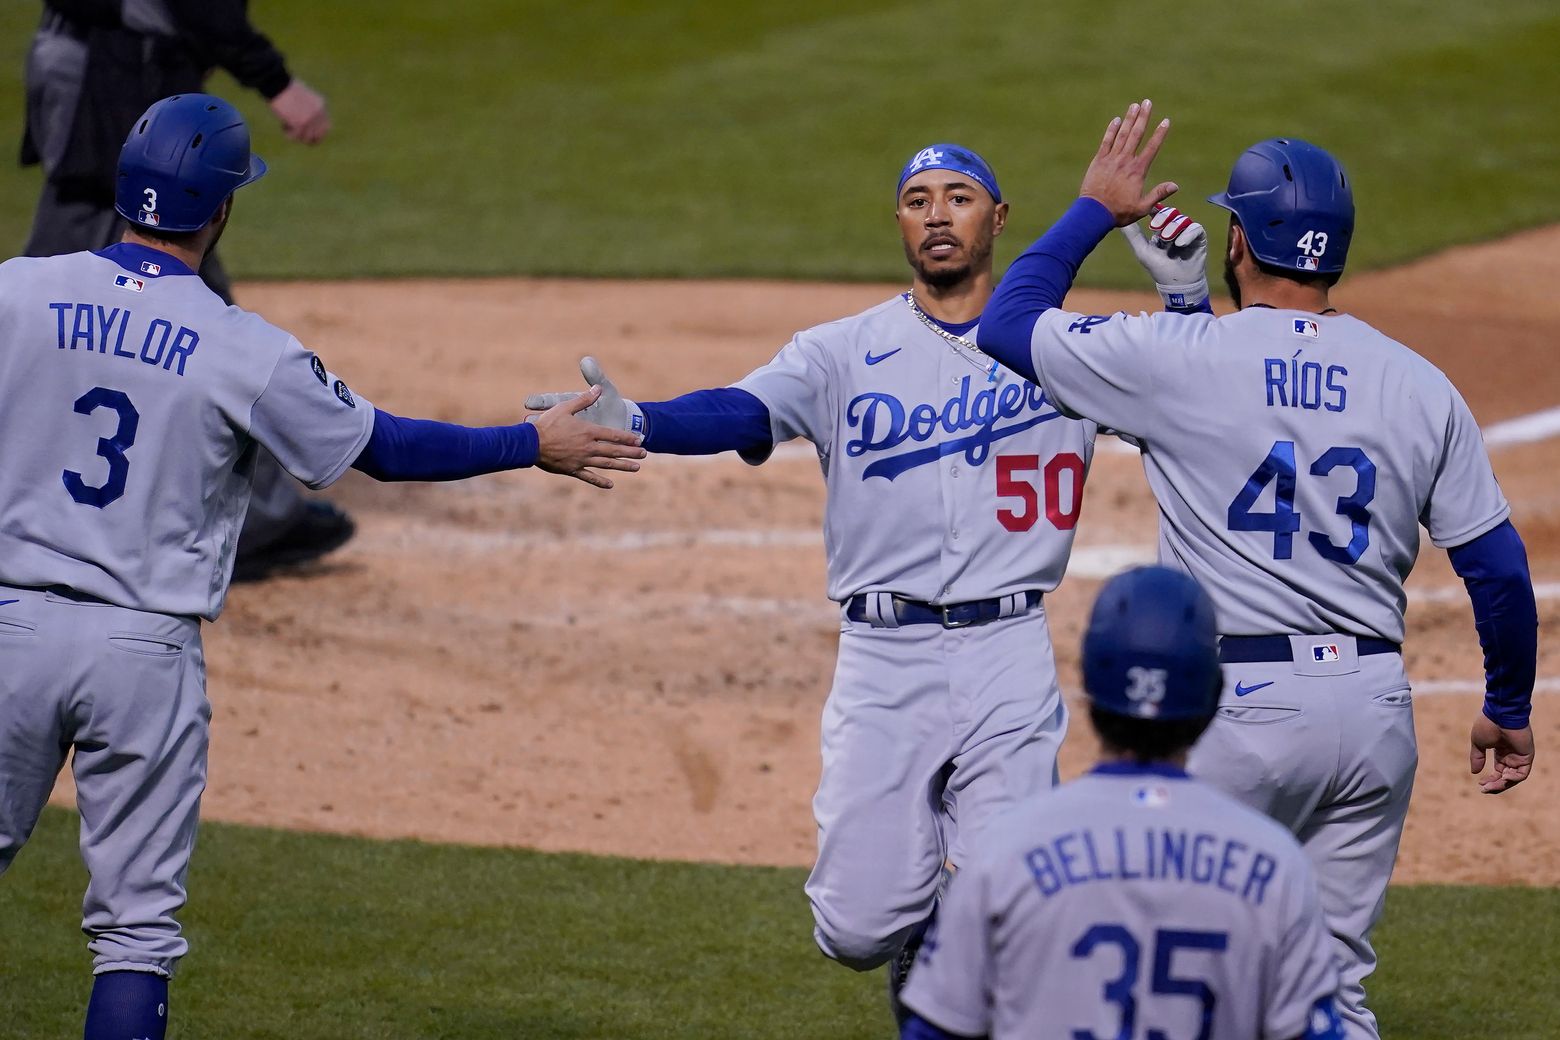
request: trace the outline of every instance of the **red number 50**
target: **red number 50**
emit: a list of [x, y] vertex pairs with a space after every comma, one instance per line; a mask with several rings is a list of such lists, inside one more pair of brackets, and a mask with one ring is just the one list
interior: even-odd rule
[[[998, 497], [1006, 499], [1017, 498], [1021, 504], [1021, 509], [998, 508], [995, 515], [1006, 530], [1014, 532], [1029, 531], [1038, 522], [1040, 511], [1040, 493], [1033, 480], [1019, 475], [1040, 471], [1040, 456], [1015, 454], [996, 456], [996, 480]], [[1075, 453], [1062, 453], [1051, 458], [1043, 470], [1046, 518], [1058, 530], [1072, 530], [1076, 525], [1081, 509], [1084, 474], [1083, 460]], [[1070, 475], [1064, 507], [1062, 480], [1064, 472]]]

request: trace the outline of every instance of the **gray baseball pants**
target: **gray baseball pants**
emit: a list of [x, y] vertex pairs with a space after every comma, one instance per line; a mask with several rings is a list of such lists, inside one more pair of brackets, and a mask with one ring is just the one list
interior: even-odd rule
[[32, 831], [69, 753], [80, 812], [80, 851], [89, 874], [81, 924], [94, 958], [94, 971], [147, 971], [169, 976], [188, 947], [175, 917], [186, 901], [185, 883], [206, 776], [210, 713], [198, 620], [130, 610], [60, 592], [0, 586], [0, 875], [6, 871]]

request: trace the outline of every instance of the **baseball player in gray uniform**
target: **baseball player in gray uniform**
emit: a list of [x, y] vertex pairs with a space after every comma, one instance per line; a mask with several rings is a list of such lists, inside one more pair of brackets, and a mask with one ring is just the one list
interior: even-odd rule
[[923, 945], [902, 999], [915, 1015], [901, 1028], [903, 1040], [949, 1040], [954, 1037], [1037, 1040], [1146, 1036], [1236, 1040], [1341, 1040], [1335, 1003], [1338, 979], [1311, 865], [1292, 835], [1279, 824], [1183, 771], [1190, 747], [1214, 718], [1221, 687], [1213, 604], [1191, 578], [1164, 567], [1144, 567], [1120, 574], [1103, 586], [1083, 640], [1082, 667], [1091, 720], [1104, 749], [1093, 772], [1051, 793], [1027, 799], [992, 828], [952, 882]]
[[194, 274], [228, 221], [233, 191], [264, 174], [238, 111], [217, 97], [190, 93], [156, 102], [132, 128], [118, 166], [118, 210], [132, 223], [122, 242], [102, 250], [0, 264], [0, 565], [0, 874], [7, 869], [33, 828], [70, 750], [82, 825], [80, 848], [90, 876], [83, 918], [96, 975], [85, 1026], [87, 1040], [164, 1037], [169, 976], [188, 947], [177, 924], [205, 778], [209, 714], [199, 621], [216, 619], [225, 597], [257, 448], [264, 445], [297, 479], [319, 489], [354, 467], [382, 480], [444, 480], [533, 465], [610, 487], [598, 469], [637, 469], [637, 436], [588, 424], [569, 413], [595, 401], [597, 390], [527, 424], [476, 429], [399, 417], [368, 404], [290, 334], [222, 301]]
[[1406, 580], [1418, 552], [1420, 523], [1466, 583], [1485, 656], [1487, 695], [1469, 736], [1472, 772], [1495, 760], [1480, 788], [1497, 794], [1527, 777], [1534, 753], [1528, 714], [1536, 664], [1536, 608], [1523, 546], [1468, 408], [1444, 374], [1406, 347], [1329, 304], [1329, 289], [1342, 273], [1353, 230], [1354, 208], [1348, 177], [1332, 155], [1302, 140], [1274, 139], [1256, 144], [1235, 162], [1227, 190], [1209, 200], [1231, 211], [1225, 271], [1237, 314], [1080, 315], [1059, 308], [1078, 264], [1112, 228], [1136, 221], [1176, 186], [1167, 182], [1144, 194], [1144, 177], [1169, 124], [1162, 121], [1140, 153], [1152, 108], [1147, 100], [1111, 123], [1072, 209], [1012, 266], [986, 311], [981, 346], [1025, 378], [1039, 377], [1059, 407], [1137, 437], [1160, 512], [1160, 559], [1194, 577], [1215, 603], [1227, 678], [1220, 714], [1192, 756], [1190, 770], [1285, 824], [1296, 834], [1317, 869], [1323, 906], [1342, 967], [1342, 1009], [1349, 1037], [1376, 1037], [1376, 1021], [1364, 1003], [1363, 981], [1376, 964], [1369, 935], [1381, 912], [1407, 809], [1417, 758], [1409, 684], [1401, 658]]
[[[822, 774], [814, 803], [818, 832], [818, 859], [806, 886], [821, 951], [857, 971], [875, 968], [913, 945], [931, 912], [945, 864], [961, 862], [967, 842], [1019, 796], [1051, 787], [1067, 717], [1059, 692], [1042, 596], [1061, 581], [1078, 520], [1096, 432], [1093, 422], [1065, 419], [1036, 385], [1003, 371], [972, 339], [992, 286], [992, 246], [1009, 212], [990, 166], [976, 153], [950, 143], [919, 150], [903, 167], [896, 190], [896, 211], [913, 287], [855, 316], [800, 332], [772, 361], [732, 386], [694, 392], [667, 402], [623, 400], [592, 358], [581, 363], [588, 382], [603, 385], [603, 400], [584, 416], [644, 433], [649, 451], [703, 455], [732, 449], [753, 465], [765, 461], [777, 444], [802, 436], [813, 443], [828, 488], [825, 528], [829, 597], [841, 606], [838, 663], [821, 725]], [[569, 394], [529, 397], [530, 407], [552, 406]]]

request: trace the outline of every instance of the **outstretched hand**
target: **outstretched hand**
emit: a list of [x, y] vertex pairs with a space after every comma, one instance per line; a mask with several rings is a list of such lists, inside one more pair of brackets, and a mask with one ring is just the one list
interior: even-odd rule
[[[639, 411], [636, 405], [623, 397], [619, 389], [606, 375], [600, 364], [593, 356], [581, 358], [580, 371], [587, 385], [599, 389], [598, 399], [581, 413], [582, 419], [622, 430], [634, 430], [633, 418]], [[547, 409], [580, 396], [580, 392], [568, 391], [531, 394], [525, 400], [525, 407], [532, 409]]]
[[1535, 748], [1531, 727], [1515, 730], [1503, 728], [1481, 713], [1476, 720], [1471, 731], [1470, 772], [1475, 775], [1483, 773], [1487, 761], [1492, 757], [1493, 772], [1479, 780], [1481, 793], [1498, 794], [1524, 781], [1530, 774], [1535, 754]]
[[602, 489], [613, 488], [612, 480], [594, 471], [599, 469], [635, 472], [640, 468], [637, 460], [646, 456], [637, 434], [589, 422], [579, 415], [596, 405], [602, 396], [602, 387], [598, 385], [583, 393], [573, 394], [551, 406], [544, 413], [527, 417], [537, 428], [539, 447], [537, 466], [545, 471], [571, 476]]
[[1144, 185], [1148, 171], [1168, 132], [1171, 121], [1162, 119], [1139, 152], [1152, 112], [1152, 102], [1146, 99], [1129, 106], [1123, 116], [1112, 120], [1107, 127], [1099, 149], [1085, 173], [1079, 195], [1097, 200], [1109, 210], [1117, 227], [1123, 227], [1144, 218], [1160, 203], [1179, 189], [1174, 182], [1160, 182], [1145, 192]]

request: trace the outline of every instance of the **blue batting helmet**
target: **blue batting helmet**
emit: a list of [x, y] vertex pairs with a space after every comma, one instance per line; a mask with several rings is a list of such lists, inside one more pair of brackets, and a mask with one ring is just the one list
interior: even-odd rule
[[1354, 205], [1351, 185], [1340, 163], [1326, 151], [1301, 139], [1275, 138], [1254, 144], [1235, 161], [1226, 191], [1207, 200], [1236, 214], [1255, 258], [1282, 269], [1311, 273], [1337, 273], [1343, 270], [1354, 227]]
[[1082, 664], [1085, 689], [1094, 707], [1119, 715], [1145, 719], [1179, 720], [1211, 717], [1217, 706], [1221, 683], [1214, 609], [1211, 601], [1190, 576], [1160, 566], [1144, 566], [1125, 571], [1106, 583], [1096, 599], [1084, 637]]
[[131, 223], [170, 232], [193, 232], [206, 225], [233, 191], [263, 176], [267, 165], [250, 151], [250, 133], [240, 113], [227, 101], [208, 94], [175, 95], [154, 103], [133, 126], [118, 159], [115, 210]]

